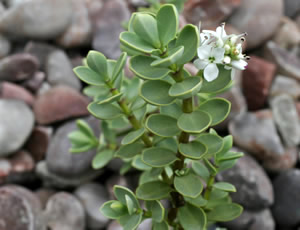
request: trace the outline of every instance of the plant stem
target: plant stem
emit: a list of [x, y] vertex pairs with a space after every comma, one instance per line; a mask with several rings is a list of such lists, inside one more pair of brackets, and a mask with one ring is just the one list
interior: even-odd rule
[[214, 173], [210, 175], [207, 185], [204, 195], [204, 198], [207, 200], [211, 199], [210, 198], [210, 197], [212, 190], [213, 187], [212, 187], [214, 183], [215, 179], [215, 175], [216, 176]]
[[[121, 99], [123, 100], [119, 100], [118, 103], [120, 107], [124, 113], [127, 117], [129, 121], [135, 130], [137, 130], [141, 128], [142, 127], [141, 125], [133, 113], [128, 106], [128, 105], [125, 99]], [[152, 145], [152, 142], [148, 136], [144, 133], [141, 138], [146, 146], [149, 147], [153, 146]], [[105, 83], [107, 84], [107, 85], [111, 90], [112, 95], [116, 95], [120, 93], [118, 89], [114, 88], [113, 89], [113, 84], [109, 81]]]

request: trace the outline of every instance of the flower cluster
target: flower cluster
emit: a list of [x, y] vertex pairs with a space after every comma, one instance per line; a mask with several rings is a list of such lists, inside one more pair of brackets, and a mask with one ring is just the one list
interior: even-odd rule
[[233, 35], [227, 35], [225, 29], [225, 23], [222, 23], [215, 31], [207, 30], [203, 30], [200, 34], [200, 45], [197, 51], [199, 59], [195, 60], [194, 65], [199, 69], [204, 71], [204, 78], [209, 82], [215, 80], [218, 76], [219, 72], [217, 64], [222, 64], [227, 69], [232, 70], [231, 75], [233, 77], [235, 73], [235, 70], [244, 70], [248, 64], [245, 60], [249, 60], [249, 57], [242, 54], [242, 44], [245, 40], [246, 32], [239, 35], [231, 34]]

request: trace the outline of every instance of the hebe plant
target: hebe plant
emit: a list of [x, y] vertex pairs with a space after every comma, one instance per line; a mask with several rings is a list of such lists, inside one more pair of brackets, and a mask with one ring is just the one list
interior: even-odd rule
[[[232, 86], [231, 71], [239, 61], [238, 52], [235, 48], [237, 36], [228, 39], [223, 33], [219, 41], [214, 37], [211, 41], [223, 43], [224, 49], [221, 53], [223, 62], [217, 62], [220, 53], [212, 52], [212, 56], [206, 60], [215, 66], [203, 66], [196, 76], [192, 76], [183, 66], [193, 60], [197, 51], [203, 49], [204, 45], [209, 45], [209, 34], [201, 40], [197, 26], [187, 25], [178, 31], [178, 13], [174, 5], [167, 4], [160, 7], [157, 14], [143, 12], [133, 13], [128, 25], [128, 31], [120, 33], [121, 48], [124, 52], [117, 61], [107, 59], [101, 52], [90, 51], [85, 61], [85, 65], [75, 68], [75, 72], [80, 79], [90, 85], [83, 90], [87, 95], [94, 96], [94, 101], [87, 106], [91, 114], [102, 120], [102, 133], [100, 138], [96, 137], [87, 123], [81, 120], [78, 121], [78, 130], [70, 134], [72, 145], [72, 152], [81, 152], [96, 148], [98, 152], [91, 165], [96, 169], [102, 168], [114, 158], [121, 158], [124, 162], [121, 173], [125, 173], [133, 167], [142, 171], [136, 192], [121, 186], [114, 186], [115, 199], [102, 204], [101, 212], [109, 218], [118, 220], [125, 230], [135, 230], [145, 218], [152, 218], [152, 230], [179, 229], [195, 230], [206, 229], [212, 222], [221, 222], [233, 220], [241, 214], [243, 207], [232, 202], [228, 193], [237, 191], [234, 186], [225, 182], [215, 182], [215, 178], [218, 173], [232, 167], [243, 154], [231, 151], [233, 141], [230, 135], [222, 138], [212, 127], [223, 121], [230, 113], [230, 102], [222, 98], [216, 97], [219, 93], [226, 91]], [[130, 57], [129, 64], [131, 70], [137, 77], [131, 79], [124, 77], [123, 69], [127, 58], [127, 53]], [[201, 65], [201, 53], [198, 53], [197, 66]], [[217, 68], [217, 73], [211, 73], [211, 68]], [[167, 200], [169, 205], [162, 205], [162, 200]], [[214, 76], [213, 82], [208, 76]], [[232, 66], [229, 65], [232, 58]]]

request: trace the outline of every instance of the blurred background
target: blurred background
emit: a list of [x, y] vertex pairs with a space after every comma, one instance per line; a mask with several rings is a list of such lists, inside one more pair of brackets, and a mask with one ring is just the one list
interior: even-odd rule
[[[94, 171], [90, 166], [95, 151], [74, 155], [69, 154], [70, 145], [67, 134], [76, 129], [75, 118], [83, 118], [91, 125], [96, 133], [100, 133], [98, 120], [90, 116], [86, 108], [90, 100], [82, 91], [84, 86], [74, 75], [72, 68], [82, 64], [82, 60], [90, 49], [101, 51], [109, 58], [117, 58], [120, 54], [118, 37], [130, 15], [140, 7], [149, 7], [149, 2], [142, 0], [0, 0], [0, 230], [73, 230], [96, 229], [121, 230], [118, 224], [103, 217], [98, 210], [105, 201], [112, 198], [112, 185], [118, 184], [134, 188], [137, 180], [136, 172], [119, 176], [120, 161], [113, 161], [103, 170]], [[245, 212], [236, 220], [223, 225], [231, 230], [300, 230], [300, 183], [299, 154], [300, 132], [299, 118], [300, 114], [300, 0], [186, 0], [180, 18], [180, 26], [201, 21], [203, 29], [213, 29], [225, 20], [228, 33], [249, 33], [244, 49], [251, 58], [247, 70], [237, 74], [235, 86], [228, 92], [221, 95], [232, 102], [232, 110], [228, 119], [215, 129], [223, 135], [230, 133], [234, 138], [235, 149], [245, 152], [246, 156], [238, 161], [235, 167], [219, 175], [218, 179], [233, 183], [239, 191], [232, 196], [234, 201], [244, 206]], [[146, 220], [138, 230], [149, 230], [151, 225]], [[192, 65], [187, 65], [188, 70], [193, 73], [196, 71]], [[126, 76], [134, 76], [127, 68]]]

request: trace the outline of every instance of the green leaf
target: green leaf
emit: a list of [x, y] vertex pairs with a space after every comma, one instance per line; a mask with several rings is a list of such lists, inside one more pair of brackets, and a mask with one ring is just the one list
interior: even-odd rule
[[151, 66], [151, 62], [152, 63], [156, 60], [154, 57], [138, 55], [131, 58], [129, 64], [130, 70], [142, 79], [147, 80], [155, 80], [163, 78], [169, 74], [170, 73], [170, 69], [162, 67], [155, 67]]
[[139, 209], [140, 207], [138, 200], [137, 201], [136, 197], [132, 191], [127, 188], [123, 187], [124, 186], [115, 185], [114, 188], [114, 193], [116, 197], [122, 204], [127, 206], [128, 204], [128, 199], [126, 199], [126, 195], [127, 196], [131, 199], [132, 203], [132, 207], [136, 209]]
[[167, 222], [166, 221], [162, 221], [164, 222], [158, 223], [156, 222], [152, 223], [152, 229], [155, 230], [169, 230], [169, 226]]
[[209, 221], [222, 221], [220, 222], [230, 221], [240, 216], [243, 210], [242, 206], [239, 205], [234, 203], [230, 203], [232, 204], [225, 204], [216, 206], [213, 210], [207, 213], [207, 217]]
[[94, 98], [99, 97], [105, 96], [103, 97], [105, 97], [110, 94], [110, 92], [109, 88], [105, 85], [96, 86], [92, 85], [88, 85], [90, 86], [85, 87], [83, 91], [83, 94], [94, 99]]
[[130, 159], [137, 155], [141, 153], [143, 148], [144, 148], [144, 144], [143, 144], [139, 142], [137, 142], [130, 144], [121, 146], [117, 152], [116, 153], [116, 157], [119, 157], [123, 159]]
[[[142, 173], [139, 179], [139, 185], [147, 183], [147, 182], [156, 181], [158, 180], [159, 175], [153, 175], [153, 172], [152, 174], [151, 170], [147, 171], [146, 171]], [[154, 168], [157, 169], [163, 169], [161, 168]]]
[[172, 138], [163, 138], [162, 140], [155, 144], [156, 146], [165, 148], [169, 149], [174, 152], [177, 152], [177, 144], [178, 146], [176, 139]]
[[120, 173], [121, 175], [125, 175], [132, 167], [131, 166], [131, 162], [130, 161], [128, 162], [123, 162], [123, 164], [121, 168], [120, 169]]
[[137, 194], [138, 199], [145, 200], [158, 200], [163, 199], [169, 196], [169, 194], [172, 190], [172, 189], [169, 184], [166, 183], [161, 181], [152, 181], [139, 185], [139, 186], [136, 191], [136, 196]]
[[240, 152], [232, 152], [230, 151], [228, 152], [218, 159], [219, 162], [227, 161], [232, 160], [238, 159], [244, 156], [244, 154]]
[[166, 115], [160, 114], [153, 114], [147, 118], [145, 125], [148, 130], [153, 133], [159, 136], [166, 137], [171, 137], [175, 136], [180, 133], [180, 130], [177, 125], [177, 120], [174, 118]]
[[198, 208], [189, 204], [187, 204], [184, 206], [179, 208], [178, 216], [179, 220], [179, 221], [184, 229], [191, 230], [204, 230], [206, 227], [206, 215], [204, 211], [200, 208]]
[[202, 197], [202, 195], [197, 196], [196, 198], [184, 197], [185, 201], [194, 206], [199, 208], [203, 207], [207, 204], [207, 200]]
[[185, 26], [181, 31], [176, 42], [176, 47], [180, 46], [184, 46], [184, 52], [182, 56], [177, 62], [178, 65], [182, 65], [185, 64], [190, 61], [194, 58], [198, 48], [200, 39], [199, 34], [198, 28], [196, 26], [189, 24]]
[[110, 162], [110, 160], [112, 160], [114, 153], [114, 151], [110, 149], [106, 149], [102, 151], [101, 151], [93, 158], [92, 162], [92, 166], [94, 169], [98, 169], [102, 168]]
[[100, 105], [96, 102], [92, 102], [94, 103], [90, 103], [88, 107], [88, 111], [94, 116], [100, 119], [106, 120], [113, 119], [117, 118], [123, 115], [123, 114], [120, 108], [117, 106], [113, 104], [102, 104]]
[[81, 120], [77, 120], [76, 123], [77, 126], [79, 130], [87, 136], [93, 138], [95, 138], [94, 132], [93, 131], [89, 124], [85, 121], [80, 119]]
[[186, 157], [192, 159], [200, 159], [205, 155], [207, 151], [207, 147], [201, 143], [196, 141], [192, 141], [192, 142], [186, 144], [184, 143], [180, 143], [179, 146], [179, 152]]
[[213, 98], [209, 100], [200, 105], [198, 109], [207, 113], [211, 116], [212, 120], [211, 126], [217, 125], [218, 124], [225, 120], [226, 118], [229, 114], [231, 106], [231, 103], [227, 100], [223, 98]]
[[[117, 76], [114, 80], [113, 85], [113, 87], [119, 90], [121, 89], [122, 81], [123, 81], [124, 71], [121, 70]], [[109, 60], [107, 61], [108, 73], [109, 76], [112, 80], [113, 73], [117, 63], [115, 60]]]
[[81, 66], [74, 68], [74, 73], [76, 74], [79, 79], [88, 84], [99, 86], [104, 85], [105, 83], [105, 78], [89, 68], [84, 66]]
[[126, 206], [122, 204], [122, 203], [118, 201], [112, 200], [113, 201], [108, 201], [103, 204], [100, 208], [100, 212], [105, 216], [111, 219], [118, 219], [123, 216], [128, 214]]
[[176, 119], [178, 119], [182, 114], [183, 113], [180, 105], [178, 104], [180, 103], [175, 102], [171, 104], [166, 106], [160, 107], [160, 113], [166, 115], [170, 116]]
[[124, 51], [120, 56], [115, 65], [114, 68], [111, 78], [113, 82], [116, 80], [116, 79], [120, 74], [126, 63], [127, 54]]
[[131, 144], [136, 141], [145, 133], [145, 129], [144, 128], [140, 128], [142, 129], [139, 129], [135, 131], [129, 132], [123, 139], [121, 143], [122, 145], [126, 145]]
[[119, 101], [123, 94], [124, 93], [119, 93], [115, 95], [114, 95], [104, 99], [105, 100], [101, 100], [100, 102], [98, 102], [99, 105], [104, 104], [110, 104], [114, 102]]
[[158, 59], [151, 63], [151, 66], [154, 67], [168, 67], [175, 63], [177, 63], [175, 62], [181, 58], [184, 51], [184, 47], [182, 46], [178, 46], [180, 47], [176, 47], [170, 50], [167, 57]]
[[152, 214], [152, 220], [155, 222], [162, 222], [164, 219], [165, 210], [163, 206], [159, 201], [155, 200], [156, 201], [147, 201], [145, 202], [147, 210], [151, 212]]
[[211, 118], [207, 113], [200, 111], [195, 111], [191, 113], [184, 113], [179, 117], [177, 125], [181, 130], [186, 132], [189, 133], [200, 133], [204, 131], [210, 126], [211, 122]]
[[107, 79], [107, 60], [105, 56], [101, 53], [97, 51], [89, 51], [89, 52], [87, 56], [87, 63], [88, 67], [94, 71], [98, 74], [104, 79]]
[[109, 126], [108, 122], [106, 121], [102, 121], [101, 123], [101, 127], [102, 133], [106, 142], [109, 144], [117, 144], [116, 137], [116, 132], [110, 127]]
[[156, 17], [157, 22], [157, 26], [160, 40], [163, 46], [167, 45], [170, 41], [174, 39], [176, 35], [178, 27], [178, 15], [177, 10], [174, 5], [168, 4], [164, 4], [159, 10]]
[[194, 161], [192, 163], [192, 168], [195, 173], [207, 182], [209, 180], [210, 174], [209, 170], [207, 169], [205, 165], [200, 162]]
[[220, 200], [225, 198], [228, 197], [228, 192], [227, 192], [213, 188], [211, 193], [210, 200]]
[[138, 13], [134, 18], [132, 23], [132, 27], [135, 33], [142, 39], [153, 46], [153, 47], [158, 48], [161, 46], [158, 34], [158, 30], [156, 21], [154, 17], [148, 14], [144, 13]]
[[134, 204], [131, 198], [127, 195], [125, 195], [126, 204], [128, 211], [129, 215], [131, 215], [137, 211], [134, 206]]
[[233, 137], [230, 135], [229, 135], [223, 138], [223, 146], [221, 151], [219, 151], [217, 156], [216, 157], [217, 161], [219, 161], [219, 159], [223, 157], [232, 147], [233, 143]]
[[188, 175], [180, 176], [181, 177], [175, 176], [174, 183], [175, 189], [181, 194], [186, 197], [197, 198], [195, 197], [199, 196], [203, 189], [203, 186], [199, 177], [191, 173], [186, 174]]
[[207, 153], [211, 155], [214, 154], [218, 153], [222, 148], [223, 146], [223, 141], [221, 137], [217, 135], [213, 134], [206, 133], [202, 134], [195, 140], [199, 141], [204, 144], [207, 148]]
[[219, 163], [218, 164], [218, 170], [219, 172], [232, 168], [236, 163], [238, 159], [234, 159], [232, 160], [223, 161]]
[[131, 215], [127, 215], [123, 216], [119, 219], [120, 226], [121, 224], [123, 228], [123, 230], [134, 230], [138, 227], [142, 220], [142, 212], [140, 213], [135, 214]]
[[231, 83], [231, 70], [227, 70], [222, 66], [220, 65], [218, 66], [219, 70], [219, 76], [213, 81], [209, 82], [204, 79], [203, 85], [201, 89], [201, 93], [215, 93], [213, 94], [219, 93], [228, 85]]
[[235, 186], [229, 183], [225, 182], [215, 182], [217, 183], [213, 184], [213, 187], [217, 189], [229, 192], [236, 192], [236, 190]]
[[164, 167], [171, 164], [175, 161], [177, 160], [176, 153], [168, 149], [159, 147], [150, 147], [152, 148], [145, 149], [142, 154], [142, 161], [146, 164], [152, 167]]
[[198, 93], [202, 85], [202, 79], [198, 77], [190, 77], [185, 79], [181, 82], [176, 83], [173, 85], [172, 86], [169, 91], [169, 95], [172, 97], [177, 97], [181, 99], [184, 99], [192, 96]]
[[149, 166], [144, 163], [141, 159], [141, 155], [136, 155], [133, 160], [132, 163], [132, 165], [133, 167], [142, 171], [150, 170], [152, 167]]
[[122, 32], [120, 35], [120, 42], [126, 47], [128, 47], [133, 50], [144, 53], [151, 53], [157, 50], [148, 43], [143, 40], [138, 36], [134, 33], [130, 32]]
[[157, 81], [145, 81], [142, 85], [140, 89], [140, 94], [143, 99], [149, 103], [154, 105], [163, 106], [168, 105], [172, 103], [177, 99], [172, 97], [171, 97], [167, 94], [171, 86], [171, 84], [165, 81], [159, 80], [155, 80]]

